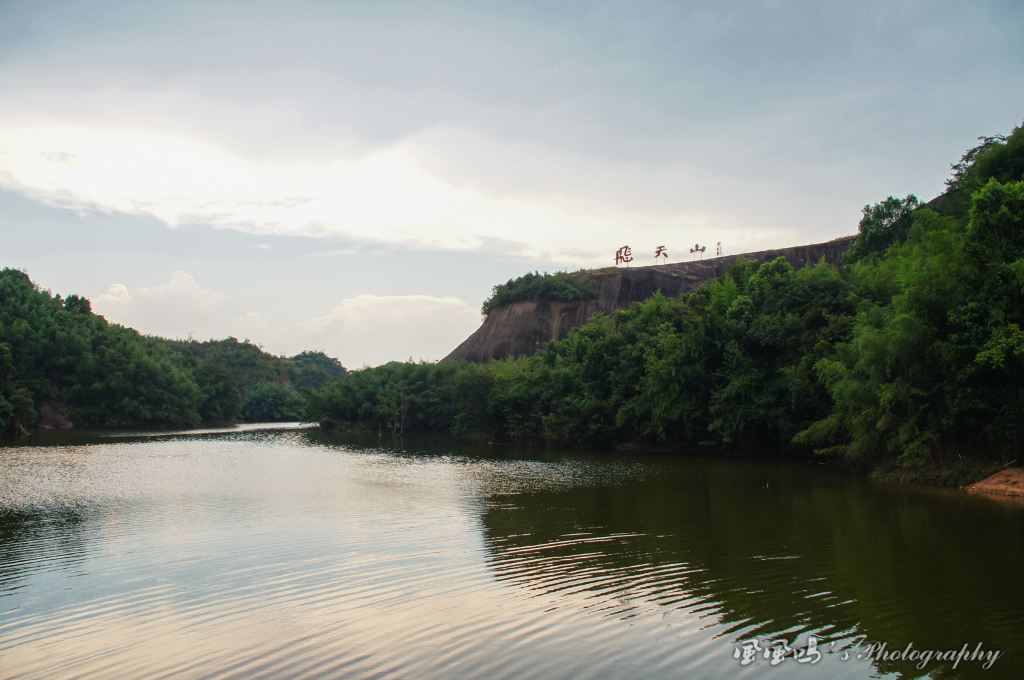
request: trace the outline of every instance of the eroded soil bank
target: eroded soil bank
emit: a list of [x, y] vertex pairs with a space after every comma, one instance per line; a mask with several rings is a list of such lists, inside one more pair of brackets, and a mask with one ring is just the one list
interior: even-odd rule
[[982, 480], [964, 487], [968, 492], [988, 495], [1024, 498], [1024, 467], [1012, 467], [1003, 469]]

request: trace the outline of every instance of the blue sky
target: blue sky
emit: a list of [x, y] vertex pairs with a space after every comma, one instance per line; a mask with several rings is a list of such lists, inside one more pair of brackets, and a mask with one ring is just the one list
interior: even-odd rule
[[816, 241], [854, 232], [863, 204], [912, 192], [926, 199], [940, 192], [949, 166], [979, 135], [1007, 131], [1024, 118], [1024, 5], [1014, 2], [482, 3], [160, 3], [49, 3], [0, 1], [0, 265], [24, 268], [44, 288], [87, 295], [109, 320], [173, 337], [248, 337], [276, 354], [320, 348], [351, 366], [444, 355], [479, 324], [479, 304], [493, 284], [527, 271], [609, 265], [615, 248], [628, 242], [643, 261], [661, 243], [677, 261], [689, 244], [722, 241], [726, 254]]

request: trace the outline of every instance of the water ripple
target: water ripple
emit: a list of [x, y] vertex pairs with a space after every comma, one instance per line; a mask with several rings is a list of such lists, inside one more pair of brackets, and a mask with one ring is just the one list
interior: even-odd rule
[[[532, 677], [733, 677], [742, 670], [731, 657], [734, 641], [751, 637], [801, 638], [812, 632], [839, 643], [913, 635], [917, 645], [946, 646], [979, 628], [1008, 650], [1024, 654], [1016, 634], [1024, 611], [1020, 599], [999, 591], [1023, 553], [1020, 512], [923, 498], [893, 521], [878, 502], [886, 492], [822, 475], [812, 487], [786, 487], [790, 471], [703, 461], [686, 464], [660, 459], [511, 455], [353, 448], [316, 439], [303, 431], [257, 430], [140, 435], [59, 446], [7, 448], [0, 461], [0, 677]], [[969, 523], [969, 546], [978, 546], [977, 533], [1002, 538], [1000, 561], [980, 571], [969, 555], [947, 549], [937, 574], [960, 582], [924, 599], [928, 585], [916, 585], [937, 546], [927, 528], [949, 525], [953, 516]], [[829, 663], [829, 676], [859, 678], [901, 669]], [[901, 552], [878, 546], [866, 557], [861, 542], [900, 543]], [[774, 474], [767, 495], [761, 478]], [[960, 611], [964, 626], [947, 615]]]

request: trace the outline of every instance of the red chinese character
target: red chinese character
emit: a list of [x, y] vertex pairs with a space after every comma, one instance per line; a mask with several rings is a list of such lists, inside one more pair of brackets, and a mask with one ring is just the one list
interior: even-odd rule
[[615, 254], [615, 263], [617, 267], [621, 263], [625, 263], [627, 264], [633, 260], [631, 253], [631, 249], [627, 244], [617, 250]]

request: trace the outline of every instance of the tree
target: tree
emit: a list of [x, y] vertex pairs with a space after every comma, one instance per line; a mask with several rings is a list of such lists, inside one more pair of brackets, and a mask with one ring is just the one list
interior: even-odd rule
[[846, 262], [851, 263], [873, 255], [881, 255], [891, 244], [904, 242], [909, 234], [913, 212], [922, 205], [917, 197], [911, 194], [902, 199], [890, 196], [884, 201], [871, 205], [866, 205], [862, 210], [862, 217], [858, 226], [858, 235], [846, 255]]
[[282, 385], [275, 383], [264, 382], [257, 385], [246, 395], [243, 405], [243, 414], [247, 422], [274, 422], [300, 420], [303, 412], [304, 402], [298, 394]]
[[26, 434], [35, 424], [37, 416], [31, 395], [27, 389], [16, 387], [15, 380], [15, 367], [10, 347], [5, 344], [0, 344], [0, 434]]
[[242, 415], [242, 400], [233, 373], [225, 367], [215, 364], [202, 364], [196, 367], [196, 378], [198, 386], [202, 394], [202, 402], [200, 408], [200, 416], [204, 422], [231, 423], [239, 419]]

